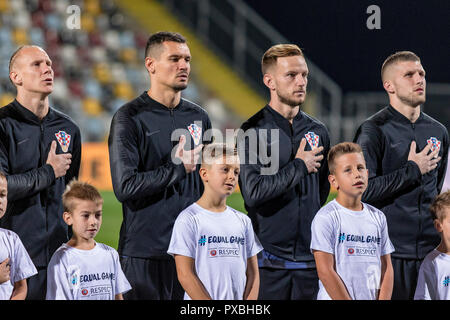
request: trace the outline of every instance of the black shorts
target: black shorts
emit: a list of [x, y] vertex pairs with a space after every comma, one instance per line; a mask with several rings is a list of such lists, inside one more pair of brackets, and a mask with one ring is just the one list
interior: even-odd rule
[[132, 289], [123, 295], [125, 300], [183, 300], [184, 295], [184, 291], [178, 280], [176, 271], [175, 260], [171, 257], [166, 259], [146, 258], [138, 258], [125, 256], [121, 256], [120, 259], [123, 271], [132, 288]]
[[301, 269], [285, 269], [259, 268], [260, 278], [259, 300], [317, 300], [318, 284], [319, 279], [315, 268]]
[[420, 267], [423, 260], [409, 259], [403, 259], [391, 257], [394, 274], [394, 284], [392, 296], [392, 300], [413, 300], [417, 283], [418, 276]]
[[36, 267], [38, 273], [35, 275], [27, 279], [27, 293], [26, 300], [46, 300], [47, 278], [47, 267]]

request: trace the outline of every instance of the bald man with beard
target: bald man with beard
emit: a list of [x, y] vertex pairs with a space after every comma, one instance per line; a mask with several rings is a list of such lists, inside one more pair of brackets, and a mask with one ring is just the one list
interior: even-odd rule
[[61, 197], [68, 182], [78, 176], [81, 158], [81, 139], [79, 127], [66, 115], [49, 106], [49, 95], [53, 92], [54, 74], [52, 67], [52, 61], [46, 52], [38, 46], [28, 45], [17, 49], [11, 57], [9, 67], [9, 77], [17, 91], [16, 99], [0, 109], [0, 169], [5, 172], [8, 183], [8, 210], [0, 222], [1, 227], [12, 230], [18, 234], [38, 271], [37, 275], [27, 279], [28, 291], [27, 300], [45, 300], [47, 265], [54, 251], [63, 243], [68, 242], [68, 229], [62, 218], [63, 209]]

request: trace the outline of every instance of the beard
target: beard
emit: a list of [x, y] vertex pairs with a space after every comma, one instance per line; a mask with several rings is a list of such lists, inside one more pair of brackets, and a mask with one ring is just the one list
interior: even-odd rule
[[422, 96], [416, 96], [413, 94], [406, 96], [402, 96], [398, 95], [398, 99], [403, 102], [403, 103], [412, 107], [416, 107], [421, 105], [422, 104], [426, 102], [425, 91]]
[[281, 102], [292, 107], [296, 107], [301, 105], [304, 102], [306, 94], [306, 90], [304, 96], [299, 98], [295, 98], [287, 97], [288, 96], [281, 93], [282, 92], [277, 91], [277, 94], [280, 102]]
[[182, 83], [176, 84], [173, 85], [172, 88], [173, 89], [176, 91], [181, 91], [187, 88], [187, 84], [188, 86], [187, 81], [186, 83]]

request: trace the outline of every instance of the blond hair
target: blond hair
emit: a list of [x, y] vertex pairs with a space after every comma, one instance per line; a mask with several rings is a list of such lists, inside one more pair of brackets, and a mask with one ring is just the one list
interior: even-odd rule
[[238, 157], [237, 147], [223, 143], [212, 143], [204, 146], [202, 150], [202, 168], [205, 165], [210, 165], [218, 159], [222, 159], [224, 157]]
[[327, 158], [330, 173], [333, 174], [335, 170], [335, 162], [338, 157], [345, 154], [355, 153], [359, 153], [363, 154], [361, 147], [357, 144], [352, 142], [342, 142], [332, 147], [329, 152]]
[[262, 75], [266, 74], [268, 69], [269, 68], [276, 63], [278, 58], [283, 57], [296, 56], [300, 56], [304, 57], [302, 50], [298, 46], [294, 44], [279, 44], [273, 46], [266, 51], [263, 56], [261, 64], [262, 66]]
[[445, 218], [446, 216], [446, 212], [445, 214], [446, 209], [450, 208], [450, 190], [449, 190], [437, 196], [432, 203], [429, 210], [430, 210], [433, 220], [437, 219], [442, 222]]
[[65, 212], [71, 212], [75, 209], [74, 200], [78, 199], [79, 200], [83, 200], [92, 201], [98, 203], [103, 203], [103, 200], [98, 190], [93, 186], [85, 182], [77, 181], [79, 180], [74, 179], [67, 185], [65, 190], [62, 196], [63, 206]]

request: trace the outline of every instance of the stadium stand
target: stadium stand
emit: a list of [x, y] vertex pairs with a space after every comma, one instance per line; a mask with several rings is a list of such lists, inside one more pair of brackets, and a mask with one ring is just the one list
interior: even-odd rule
[[[10, 56], [19, 45], [32, 44], [41, 46], [49, 53], [55, 74], [54, 92], [50, 97], [51, 105], [72, 117], [81, 127], [83, 142], [101, 142], [107, 139], [111, 118], [115, 111], [126, 102], [148, 89], [149, 83], [147, 72], [143, 64], [143, 54], [149, 33], [140, 28], [138, 24], [118, 7], [115, 1], [107, 0], [0, 0], [0, 91], [0, 106], [4, 106], [14, 99], [15, 90], [8, 78], [8, 66]], [[238, 127], [242, 119], [227, 110], [225, 104], [196, 80], [194, 64], [189, 87], [182, 93], [184, 97], [207, 108], [216, 127]], [[81, 29], [70, 29], [65, 25], [70, 13], [67, 9], [72, 5], [80, 7]]]

